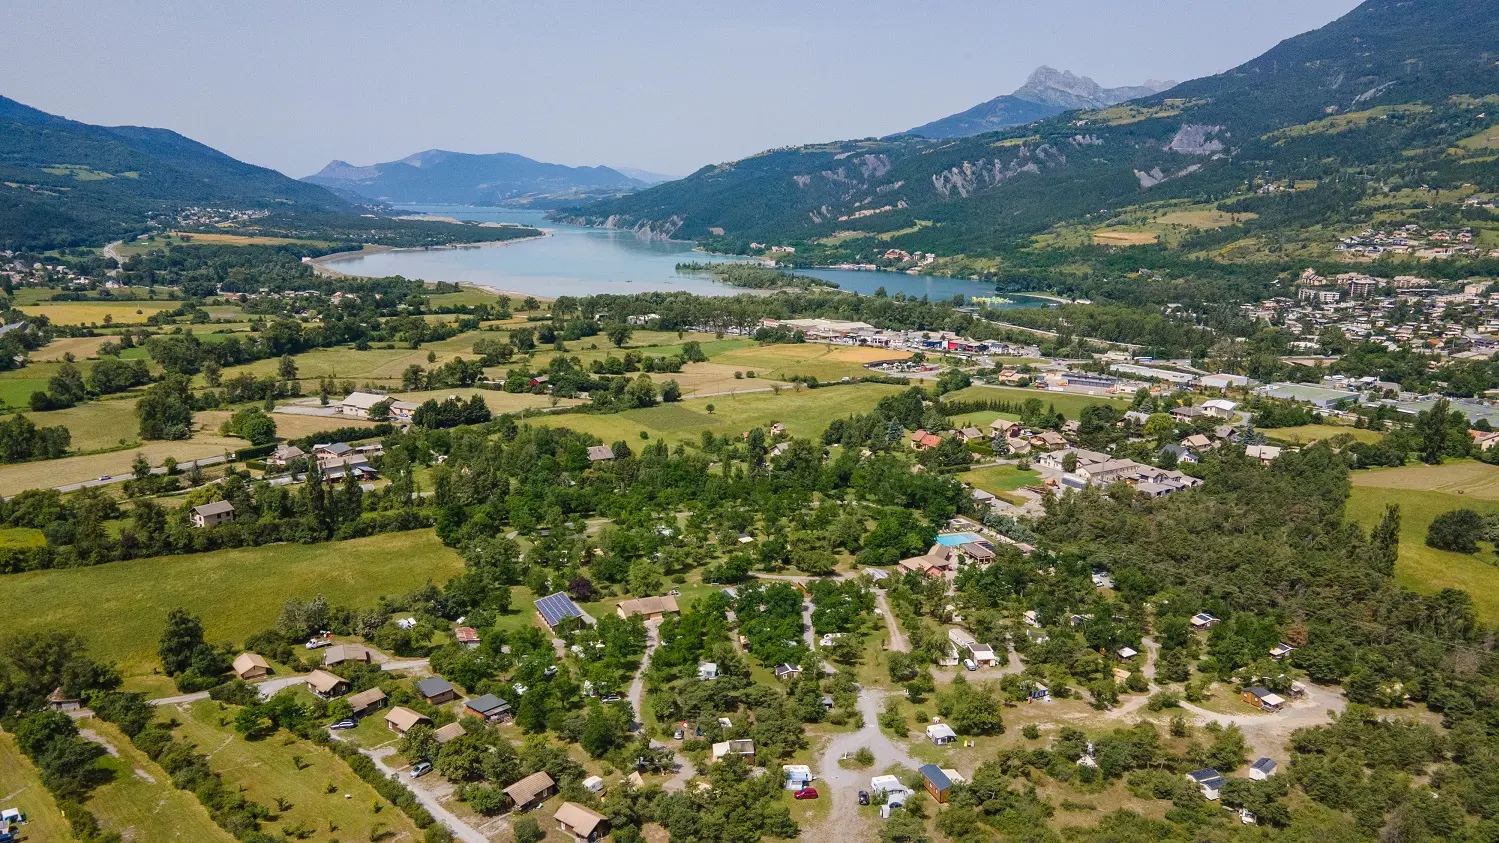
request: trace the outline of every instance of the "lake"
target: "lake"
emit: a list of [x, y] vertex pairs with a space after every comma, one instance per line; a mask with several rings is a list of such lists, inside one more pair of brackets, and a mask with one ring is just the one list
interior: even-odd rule
[[[550, 237], [505, 245], [380, 252], [328, 262], [328, 267], [347, 274], [369, 277], [400, 276], [428, 281], [463, 282], [505, 291], [549, 297], [670, 291], [714, 296], [739, 294], [746, 291], [675, 270], [677, 263], [735, 260], [695, 251], [692, 242], [642, 239], [631, 232], [564, 225], [545, 220], [542, 212], [495, 208], [447, 206], [408, 206], [401, 210], [470, 221], [518, 223], [548, 230]], [[869, 296], [882, 286], [888, 293], [944, 300], [955, 295], [992, 295], [992, 286], [979, 282], [935, 276], [849, 270], [814, 269], [796, 271], [836, 282], [841, 289]], [[1046, 305], [1045, 300], [1020, 298], [1009, 307]]]

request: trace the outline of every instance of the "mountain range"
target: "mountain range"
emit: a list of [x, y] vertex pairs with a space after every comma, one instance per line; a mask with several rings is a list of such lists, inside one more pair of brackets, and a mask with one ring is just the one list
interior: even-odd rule
[[647, 187], [654, 182], [629, 176], [609, 167], [575, 167], [538, 161], [521, 155], [507, 153], [471, 154], [429, 149], [396, 161], [358, 167], [336, 159], [303, 181], [334, 190], [344, 196], [400, 204], [502, 205], [550, 208], [600, 196], [613, 196]]
[[132, 126], [106, 127], [69, 120], [0, 96], [0, 248], [46, 248], [98, 243], [142, 231], [148, 220], [193, 206], [323, 213], [353, 213], [358, 209], [323, 188], [295, 180], [273, 170], [248, 164], [170, 130]]
[[[1105, 219], [1131, 208], [1159, 209], [1169, 202], [1219, 203], [1231, 198], [1259, 216], [1243, 224], [1250, 235], [1277, 225], [1285, 232], [1364, 213], [1364, 193], [1412, 184], [1499, 190], [1499, 157], [1478, 142], [1499, 120], [1499, 3], [1464, 0], [1368, 0], [1346, 15], [1316, 30], [1291, 38], [1236, 68], [1123, 104], [1068, 112], [1018, 127], [961, 138], [928, 139], [911, 135], [830, 142], [773, 150], [741, 160], [702, 168], [686, 178], [632, 194], [559, 212], [559, 219], [702, 241], [728, 251], [750, 251], [749, 242], [800, 243], [796, 260], [866, 258], [892, 247], [978, 257], [1016, 248], [1061, 223]], [[1259, 186], [1282, 194], [1256, 197]]]
[[1034, 71], [1022, 86], [1011, 94], [1000, 96], [961, 112], [908, 130], [907, 134], [934, 139], [963, 137], [1030, 123], [1073, 109], [1098, 109], [1161, 92], [1173, 87], [1177, 83], [1149, 80], [1139, 86], [1104, 88], [1090, 78], [1043, 66]]

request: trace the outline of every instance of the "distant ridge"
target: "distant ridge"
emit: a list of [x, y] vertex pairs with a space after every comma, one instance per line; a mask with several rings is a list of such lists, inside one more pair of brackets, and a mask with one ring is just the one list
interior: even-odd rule
[[656, 182], [634, 178], [609, 167], [575, 167], [538, 161], [521, 155], [508, 153], [472, 154], [432, 149], [394, 161], [359, 167], [337, 159], [303, 181], [332, 189], [340, 193], [394, 203], [505, 205], [551, 207], [551, 203], [618, 195], [649, 186]]
[[69, 120], [0, 96], [0, 182], [11, 186], [0, 190], [0, 248], [51, 248], [99, 243], [141, 231], [150, 219], [191, 206], [312, 212], [354, 213], [351, 205], [321, 187], [300, 182], [268, 168], [248, 164], [170, 130], [135, 126], [106, 127]]
[[1144, 85], [1104, 88], [1090, 78], [1044, 66], [1036, 69], [1021, 87], [1011, 94], [1000, 96], [959, 113], [911, 129], [906, 134], [935, 139], [962, 137], [1034, 122], [1069, 110], [1089, 108], [1103, 108], [1133, 99], [1152, 95], [1173, 87], [1178, 83], [1170, 81], [1147, 80]]

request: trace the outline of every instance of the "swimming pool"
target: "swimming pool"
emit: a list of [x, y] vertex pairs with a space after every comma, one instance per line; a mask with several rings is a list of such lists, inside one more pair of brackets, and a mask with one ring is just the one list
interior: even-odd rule
[[962, 532], [960, 533], [954, 533], [940, 534], [936, 536], [936, 543], [949, 547], [956, 547], [966, 544], [981, 541], [981, 536], [970, 532]]

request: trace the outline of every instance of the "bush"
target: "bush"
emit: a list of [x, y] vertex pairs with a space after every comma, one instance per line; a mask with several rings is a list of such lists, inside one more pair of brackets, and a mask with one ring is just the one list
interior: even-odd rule
[[1437, 516], [1430, 525], [1425, 543], [1430, 547], [1467, 554], [1477, 553], [1478, 548], [1477, 541], [1484, 536], [1486, 527], [1484, 519], [1477, 513], [1468, 509], [1459, 509]]
[[513, 829], [514, 836], [517, 843], [539, 843], [545, 838], [545, 834], [540, 828], [536, 820], [531, 817], [523, 817], [515, 822]]

